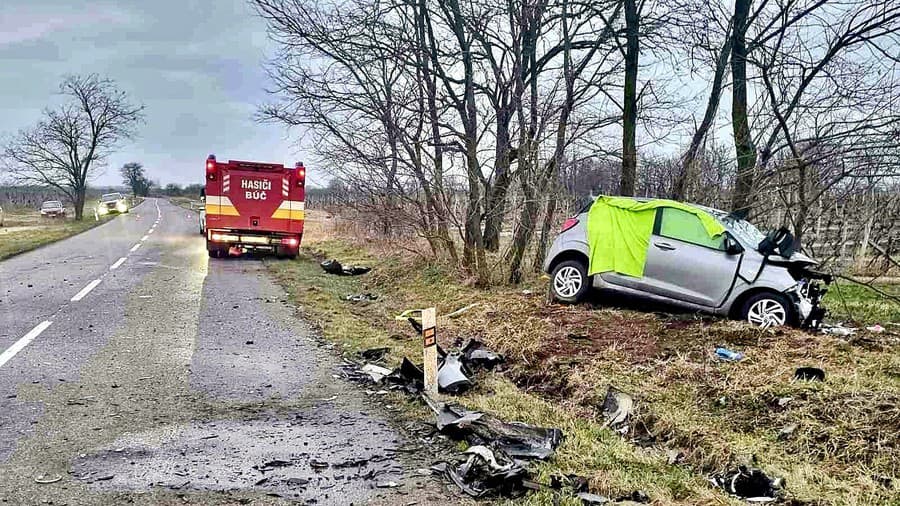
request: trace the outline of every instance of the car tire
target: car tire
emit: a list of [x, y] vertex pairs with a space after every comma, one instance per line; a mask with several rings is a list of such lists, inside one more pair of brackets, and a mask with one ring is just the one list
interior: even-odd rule
[[558, 264], [552, 271], [550, 285], [550, 290], [552, 298], [560, 302], [571, 304], [581, 302], [589, 290], [591, 285], [591, 280], [587, 273], [587, 267], [582, 261], [576, 260], [566, 260]]
[[794, 307], [785, 295], [774, 292], [761, 292], [753, 295], [746, 299], [742, 305], [740, 314], [742, 319], [755, 326], [765, 328], [786, 325], [796, 325], [798, 317]]

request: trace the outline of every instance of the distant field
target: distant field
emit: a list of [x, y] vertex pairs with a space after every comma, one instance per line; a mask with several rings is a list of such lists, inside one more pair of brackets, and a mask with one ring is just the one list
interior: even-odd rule
[[0, 228], [0, 259], [4, 259], [71, 236], [92, 228], [109, 220], [109, 216], [103, 217], [98, 221], [92, 216], [85, 216], [85, 219], [79, 222], [73, 219], [74, 211], [69, 210], [69, 218], [42, 218], [37, 210], [25, 208], [5, 209], [4, 226]]

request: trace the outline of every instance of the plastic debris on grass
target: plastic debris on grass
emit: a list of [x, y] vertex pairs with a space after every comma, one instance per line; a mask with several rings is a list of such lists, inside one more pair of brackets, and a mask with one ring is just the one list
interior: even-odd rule
[[796, 369], [794, 376], [794, 379], [798, 380], [809, 381], [816, 381], [820, 382], [824, 381], [825, 377], [825, 373], [822, 369], [813, 367], [801, 367]]
[[743, 353], [734, 351], [724, 347], [719, 347], [714, 351], [717, 357], [723, 360], [735, 362], [741, 361], [744, 357]]
[[323, 261], [320, 265], [323, 270], [327, 273], [335, 275], [354, 276], [364, 274], [370, 271], [370, 267], [348, 265], [346, 266], [342, 265], [338, 260], [333, 259]]
[[621, 434], [627, 433], [628, 429], [628, 420], [634, 408], [634, 399], [631, 395], [620, 390], [612, 386], [609, 386], [602, 407], [602, 413], [606, 421], [604, 425]]
[[374, 294], [370, 293], [362, 293], [358, 294], [349, 294], [344, 297], [344, 300], [351, 302], [371, 302], [377, 300], [378, 296]]
[[711, 477], [710, 482], [730, 494], [750, 502], [774, 502], [780, 500], [783, 482], [781, 478], [771, 478], [761, 470], [740, 465], [738, 469], [730, 471]]
[[465, 441], [471, 446], [462, 454], [467, 460], [457, 465], [446, 462], [437, 463], [432, 469], [452, 482], [465, 493], [473, 497], [501, 496], [517, 497], [540, 486], [530, 482], [530, 473], [527, 466], [529, 460], [543, 460], [551, 457], [564, 438], [561, 429], [539, 427], [517, 422], [504, 422], [490, 415], [437, 401], [423, 395], [424, 400], [434, 413], [438, 430], [454, 439]]

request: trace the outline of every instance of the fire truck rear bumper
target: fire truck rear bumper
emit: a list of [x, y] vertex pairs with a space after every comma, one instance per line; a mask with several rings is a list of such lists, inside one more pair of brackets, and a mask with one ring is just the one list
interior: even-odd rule
[[248, 250], [269, 251], [275, 251], [276, 248], [294, 250], [298, 249], [302, 235], [290, 234], [255, 234], [216, 230], [207, 230], [207, 236], [209, 248], [215, 248], [238, 247]]

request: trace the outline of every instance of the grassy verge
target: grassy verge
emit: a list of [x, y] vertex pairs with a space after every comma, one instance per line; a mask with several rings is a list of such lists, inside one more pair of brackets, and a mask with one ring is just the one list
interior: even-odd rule
[[[849, 340], [786, 329], [759, 331], [737, 322], [658, 314], [603, 303], [570, 307], [546, 303], [544, 283], [536, 280], [532, 286], [479, 290], [467, 286], [443, 268], [372, 244], [332, 240], [310, 244], [296, 262], [270, 262], [270, 270], [328, 339], [350, 352], [383, 345], [392, 348], [388, 361], [395, 365], [405, 355], [417, 360], [420, 355], [419, 341], [406, 324], [392, 318], [403, 309], [437, 306], [439, 316], [475, 302], [479, 304], [456, 318], [438, 318], [438, 334], [442, 345], [449, 348], [475, 336], [508, 357], [509, 363], [502, 372], [481, 375], [475, 390], [454, 400], [471, 408], [487, 410], [505, 419], [561, 427], [567, 438], [553, 459], [538, 468], [543, 481], [554, 471], [588, 476], [593, 491], [615, 498], [642, 489], [658, 504], [742, 504], [707, 484], [707, 475], [741, 464], [751, 464], [786, 480], [787, 495], [801, 504], [896, 504], [900, 486], [900, 344], [896, 333], [860, 333]], [[609, 385], [634, 394], [638, 407], [625, 438], [605, 428], [599, 411]], [[325, 257], [374, 266], [374, 272], [358, 278], [326, 275], [317, 264]], [[818, 366], [827, 372], [824, 384], [793, 381], [795, 367]], [[720, 344], [744, 352], [748, 358], [739, 363], [722, 363], [714, 358], [713, 349]], [[380, 296], [374, 303], [355, 304], [341, 300], [346, 294], [372, 291]], [[549, 494], [534, 494], [523, 500], [527, 504], [555, 504]], [[852, 290], [844, 290], [844, 298], [853, 297]], [[778, 435], [795, 424], [789, 435]]]
[[11, 213], [6, 216], [5, 226], [0, 229], [0, 260], [35, 249], [39, 247], [80, 233], [108, 221], [112, 217], [103, 217], [98, 221], [91, 216], [86, 216], [81, 222], [70, 218], [62, 219], [41, 219], [36, 212], [24, 212], [15, 214]]

